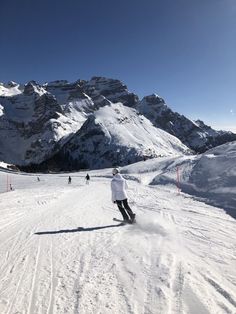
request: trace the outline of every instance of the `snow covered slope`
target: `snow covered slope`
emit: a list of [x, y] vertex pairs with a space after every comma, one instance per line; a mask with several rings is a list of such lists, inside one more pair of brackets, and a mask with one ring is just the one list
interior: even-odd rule
[[[139, 173], [132, 172], [133, 180], [128, 180], [130, 205], [137, 214], [137, 224], [122, 226], [112, 220], [113, 217], [120, 217], [116, 206], [111, 203], [110, 183], [111, 179], [111, 169], [90, 172], [91, 178], [90, 186], [85, 184], [85, 173], [72, 173], [72, 185], [67, 184], [68, 174], [52, 175], [44, 175], [8, 174], [8, 179], [15, 190], [1, 195], [0, 202], [0, 313], [53, 313], [108, 314], [112, 313], [139, 314], [144, 313], [169, 314], [234, 314], [236, 310], [236, 242], [235, 233], [236, 221], [226, 214], [219, 208], [207, 205], [183, 193], [179, 194], [170, 186], [152, 186], [139, 183], [145, 181], [149, 163], [155, 160], [149, 160], [141, 164], [147, 169], [140, 169]], [[7, 174], [0, 171], [0, 190], [5, 191]]]
[[214, 203], [219, 205], [224, 208], [229, 209], [236, 219], [236, 140], [235, 142], [227, 143], [212, 149], [203, 154], [194, 165], [190, 173], [189, 179], [185, 187], [185, 174], [183, 170], [183, 187], [185, 191], [190, 190], [194, 190], [199, 195], [206, 197], [207, 199], [214, 200]]
[[65, 144], [60, 152], [49, 161], [46, 161], [46, 164], [55, 164], [59, 165], [58, 170], [78, 169], [83, 168], [95, 169], [109, 167], [117, 165], [124, 165], [148, 158], [153, 158], [159, 156], [164, 156], [189, 154], [190, 150], [175, 137], [160, 129], [155, 128], [145, 117], [138, 114], [135, 109], [124, 106], [120, 103], [114, 104], [111, 103], [103, 107], [98, 110], [91, 115], [79, 131]]
[[[208, 151], [201, 155], [193, 156], [186, 156], [178, 158], [160, 158], [147, 161], [144, 163], [139, 163], [125, 167], [124, 170], [127, 173], [142, 173], [142, 179], [145, 183], [153, 185], [162, 185], [171, 184], [178, 185], [177, 179], [179, 175], [179, 186], [182, 191], [202, 197], [206, 202], [220, 206], [236, 218], [236, 141], [219, 146]], [[178, 176], [177, 173], [177, 167], [178, 169]]]
[[6, 84], [0, 83], [0, 96], [14, 96], [18, 94], [21, 94], [22, 90], [23, 87], [16, 83], [12, 81]]

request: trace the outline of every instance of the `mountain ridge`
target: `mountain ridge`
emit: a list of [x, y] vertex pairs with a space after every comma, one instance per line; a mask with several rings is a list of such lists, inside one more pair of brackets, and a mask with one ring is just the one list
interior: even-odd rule
[[[81, 136], [79, 131], [84, 124], [83, 131], [89, 124], [85, 123], [89, 117], [95, 115], [101, 108], [115, 106], [111, 104], [119, 103], [121, 107], [133, 109], [138, 120], [147, 119], [155, 129], [164, 131], [179, 139], [184, 145], [194, 152], [201, 153], [211, 148], [230, 141], [236, 140], [236, 135], [231, 132], [214, 130], [200, 121], [195, 122], [171, 110], [162, 98], [155, 94], [147, 96], [140, 100], [138, 96], [128, 91], [127, 86], [119, 80], [102, 77], [92, 77], [91, 80], [78, 80], [71, 83], [65, 80], [59, 80], [42, 84], [32, 81], [24, 85], [13, 82], [6, 84], [0, 84], [0, 160], [21, 166], [38, 165], [55, 156], [61, 149], [63, 153], [64, 146], [75, 137]], [[135, 139], [140, 132], [146, 132], [142, 128], [141, 123], [138, 123], [140, 128], [131, 140], [131, 146], [135, 143]], [[82, 151], [80, 149], [80, 156], [87, 154], [85, 145]], [[143, 158], [152, 158], [153, 154], [143, 154]], [[128, 143], [120, 145], [127, 151]], [[127, 119], [130, 119], [131, 111], [127, 111]], [[151, 138], [151, 134], [146, 133], [146, 138]], [[114, 151], [113, 154], [119, 154], [119, 151]], [[144, 151], [149, 149], [148, 144]], [[84, 136], [89, 138], [89, 133]], [[98, 156], [103, 158], [99, 152]]]

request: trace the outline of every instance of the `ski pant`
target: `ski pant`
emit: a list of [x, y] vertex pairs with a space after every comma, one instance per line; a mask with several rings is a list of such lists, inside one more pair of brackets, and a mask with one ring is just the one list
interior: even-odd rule
[[127, 199], [123, 199], [125, 200], [116, 200], [116, 203], [122, 215], [124, 220], [133, 219], [134, 215], [134, 214], [128, 204], [128, 203]]

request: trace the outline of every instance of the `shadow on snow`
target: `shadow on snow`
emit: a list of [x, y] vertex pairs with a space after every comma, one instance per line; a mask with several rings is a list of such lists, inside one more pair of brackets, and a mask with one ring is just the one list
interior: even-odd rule
[[103, 226], [93, 227], [83, 228], [85, 227], [79, 227], [75, 229], [69, 229], [53, 231], [45, 231], [39, 232], [33, 233], [37, 235], [53, 234], [70, 233], [81, 232], [94, 231], [102, 229], [118, 227], [124, 225], [121, 223], [119, 224], [107, 225]]

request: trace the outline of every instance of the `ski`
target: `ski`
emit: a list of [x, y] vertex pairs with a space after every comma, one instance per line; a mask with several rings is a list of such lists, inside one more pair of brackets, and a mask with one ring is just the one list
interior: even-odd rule
[[121, 219], [113, 218], [113, 220], [124, 224], [132, 224], [136, 222], [135, 220], [133, 221], [129, 220], [125, 221]]

